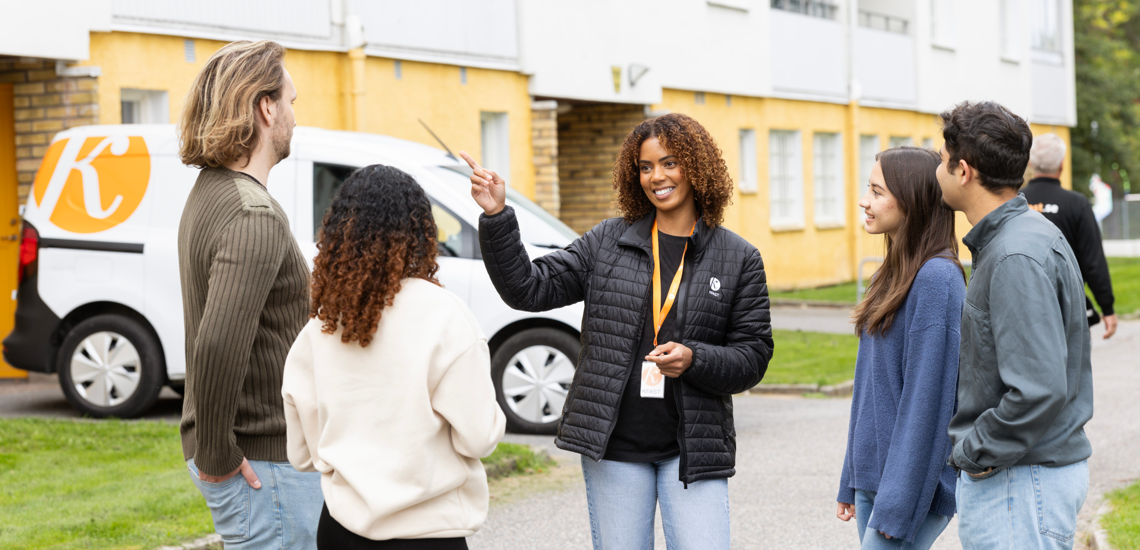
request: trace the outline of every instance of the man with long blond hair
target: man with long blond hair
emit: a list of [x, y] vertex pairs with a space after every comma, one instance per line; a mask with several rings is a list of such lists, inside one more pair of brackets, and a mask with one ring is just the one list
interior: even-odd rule
[[187, 380], [181, 430], [183, 453], [194, 482], [208, 503], [216, 529], [228, 549], [312, 549], [323, 501], [318, 473], [298, 473], [288, 462], [284, 406], [281, 392], [284, 363], [291, 345], [308, 318], [308, 267], [290, 230], [287, 215], [266, 188], [271, 168], [287, 156], [295, 122], [292, 105], [297, 93], [283, 62], [285, 49], [274, 41], [241, 42], [226, 45], [210, 58], [188, 92], [180, 122], [180, 160], [202, 170], [184, 208], [179, 229], [178, 246], [185, 324]]

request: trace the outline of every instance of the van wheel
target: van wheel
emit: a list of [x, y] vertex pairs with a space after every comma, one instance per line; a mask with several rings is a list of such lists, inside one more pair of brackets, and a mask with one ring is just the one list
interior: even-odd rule
[[538, 328], [521, 331], [509, 338], [501, 345], [492, 358], [492, 374], [498, 402], [506, 417], [508, 429], [516, 433], [553, 435], [556, 431], [567, 395], [575, 374], [577, 358], [581, 347], [579, 341], [566, 332], [551, 328]]
[[154, 404], [165, 381], [165, 367], [155, 337], [137, 321], [121, 315], [106, 314], [90, 318], [73, 327], [62, 342], [57, 360], [57, 369], [61, 386], [68, 401], [79, 411], [94, 417], [132, 417], [143, 413]]

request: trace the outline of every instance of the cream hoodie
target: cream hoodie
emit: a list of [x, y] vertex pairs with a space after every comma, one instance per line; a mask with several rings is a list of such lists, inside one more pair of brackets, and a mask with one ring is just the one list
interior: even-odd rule
[[298, 471], [320, 471], [324, 497], [331, 515], [347, 529], [369, 539], [466, 537], [476, 532], [487, 516], [489, 496], [485, 472], [479, 458], [490, 455], [505, 431], [505, 418], [497, 403], [491, 379], [487, 341], [468, 307], [453, 294], [422, 279], [404, 279], [391, 307], [384, 308], [374, 340], [365, 348], [357, 342], [342, 343], [340, 329], [334, 335], [321, 332], [322, 322], [312, 318], [298, 336], [287, 357], [283, 383], [289, 460]]

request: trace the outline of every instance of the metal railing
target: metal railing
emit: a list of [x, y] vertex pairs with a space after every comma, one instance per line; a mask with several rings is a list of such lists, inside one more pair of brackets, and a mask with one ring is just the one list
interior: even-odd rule
[[838, 7], [832, 3], [818, 0], [771, 0], [771, 8], [825, 19], [836, 19]]
[[863, 10], [859, 10], [858, 15], [858, 24], [862, 27], [868, 28], [901, 34], [909, 34], [909, 24], [908, 20], [894, 16]]
[[[876, 263], [880, 264], [884, 261], [882, 257], [865, 257], [859, 262], [857, 270], [856, 303], [860, 302], [862, 300], [865, 290], [864, 279], [864, 268], [867, 263]], [[959, 259], [963, 267], [972, 267], [972, 261], [968, 259]]]

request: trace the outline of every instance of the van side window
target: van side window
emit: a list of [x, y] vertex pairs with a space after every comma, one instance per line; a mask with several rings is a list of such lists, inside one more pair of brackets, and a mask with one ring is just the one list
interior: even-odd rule
[[[444, 207], [432, 200], [432, 211], [437, 227], [437, 239], [439, 255], [443, 256], [480, 259], [477, 249], [477, 232]], [[319, 234], [325, 215], [339, 191], [344, 181], [357, 168], [339, 165], [315, 163], [313, 165], [313, 228], [314, 242], [319, 241]]]
[[338, 165], [313, 163], [313, 228], [314, 242], [319, 241], [319, 233], [322, 226], [324, 217], [344, 181], [357, 168]]

